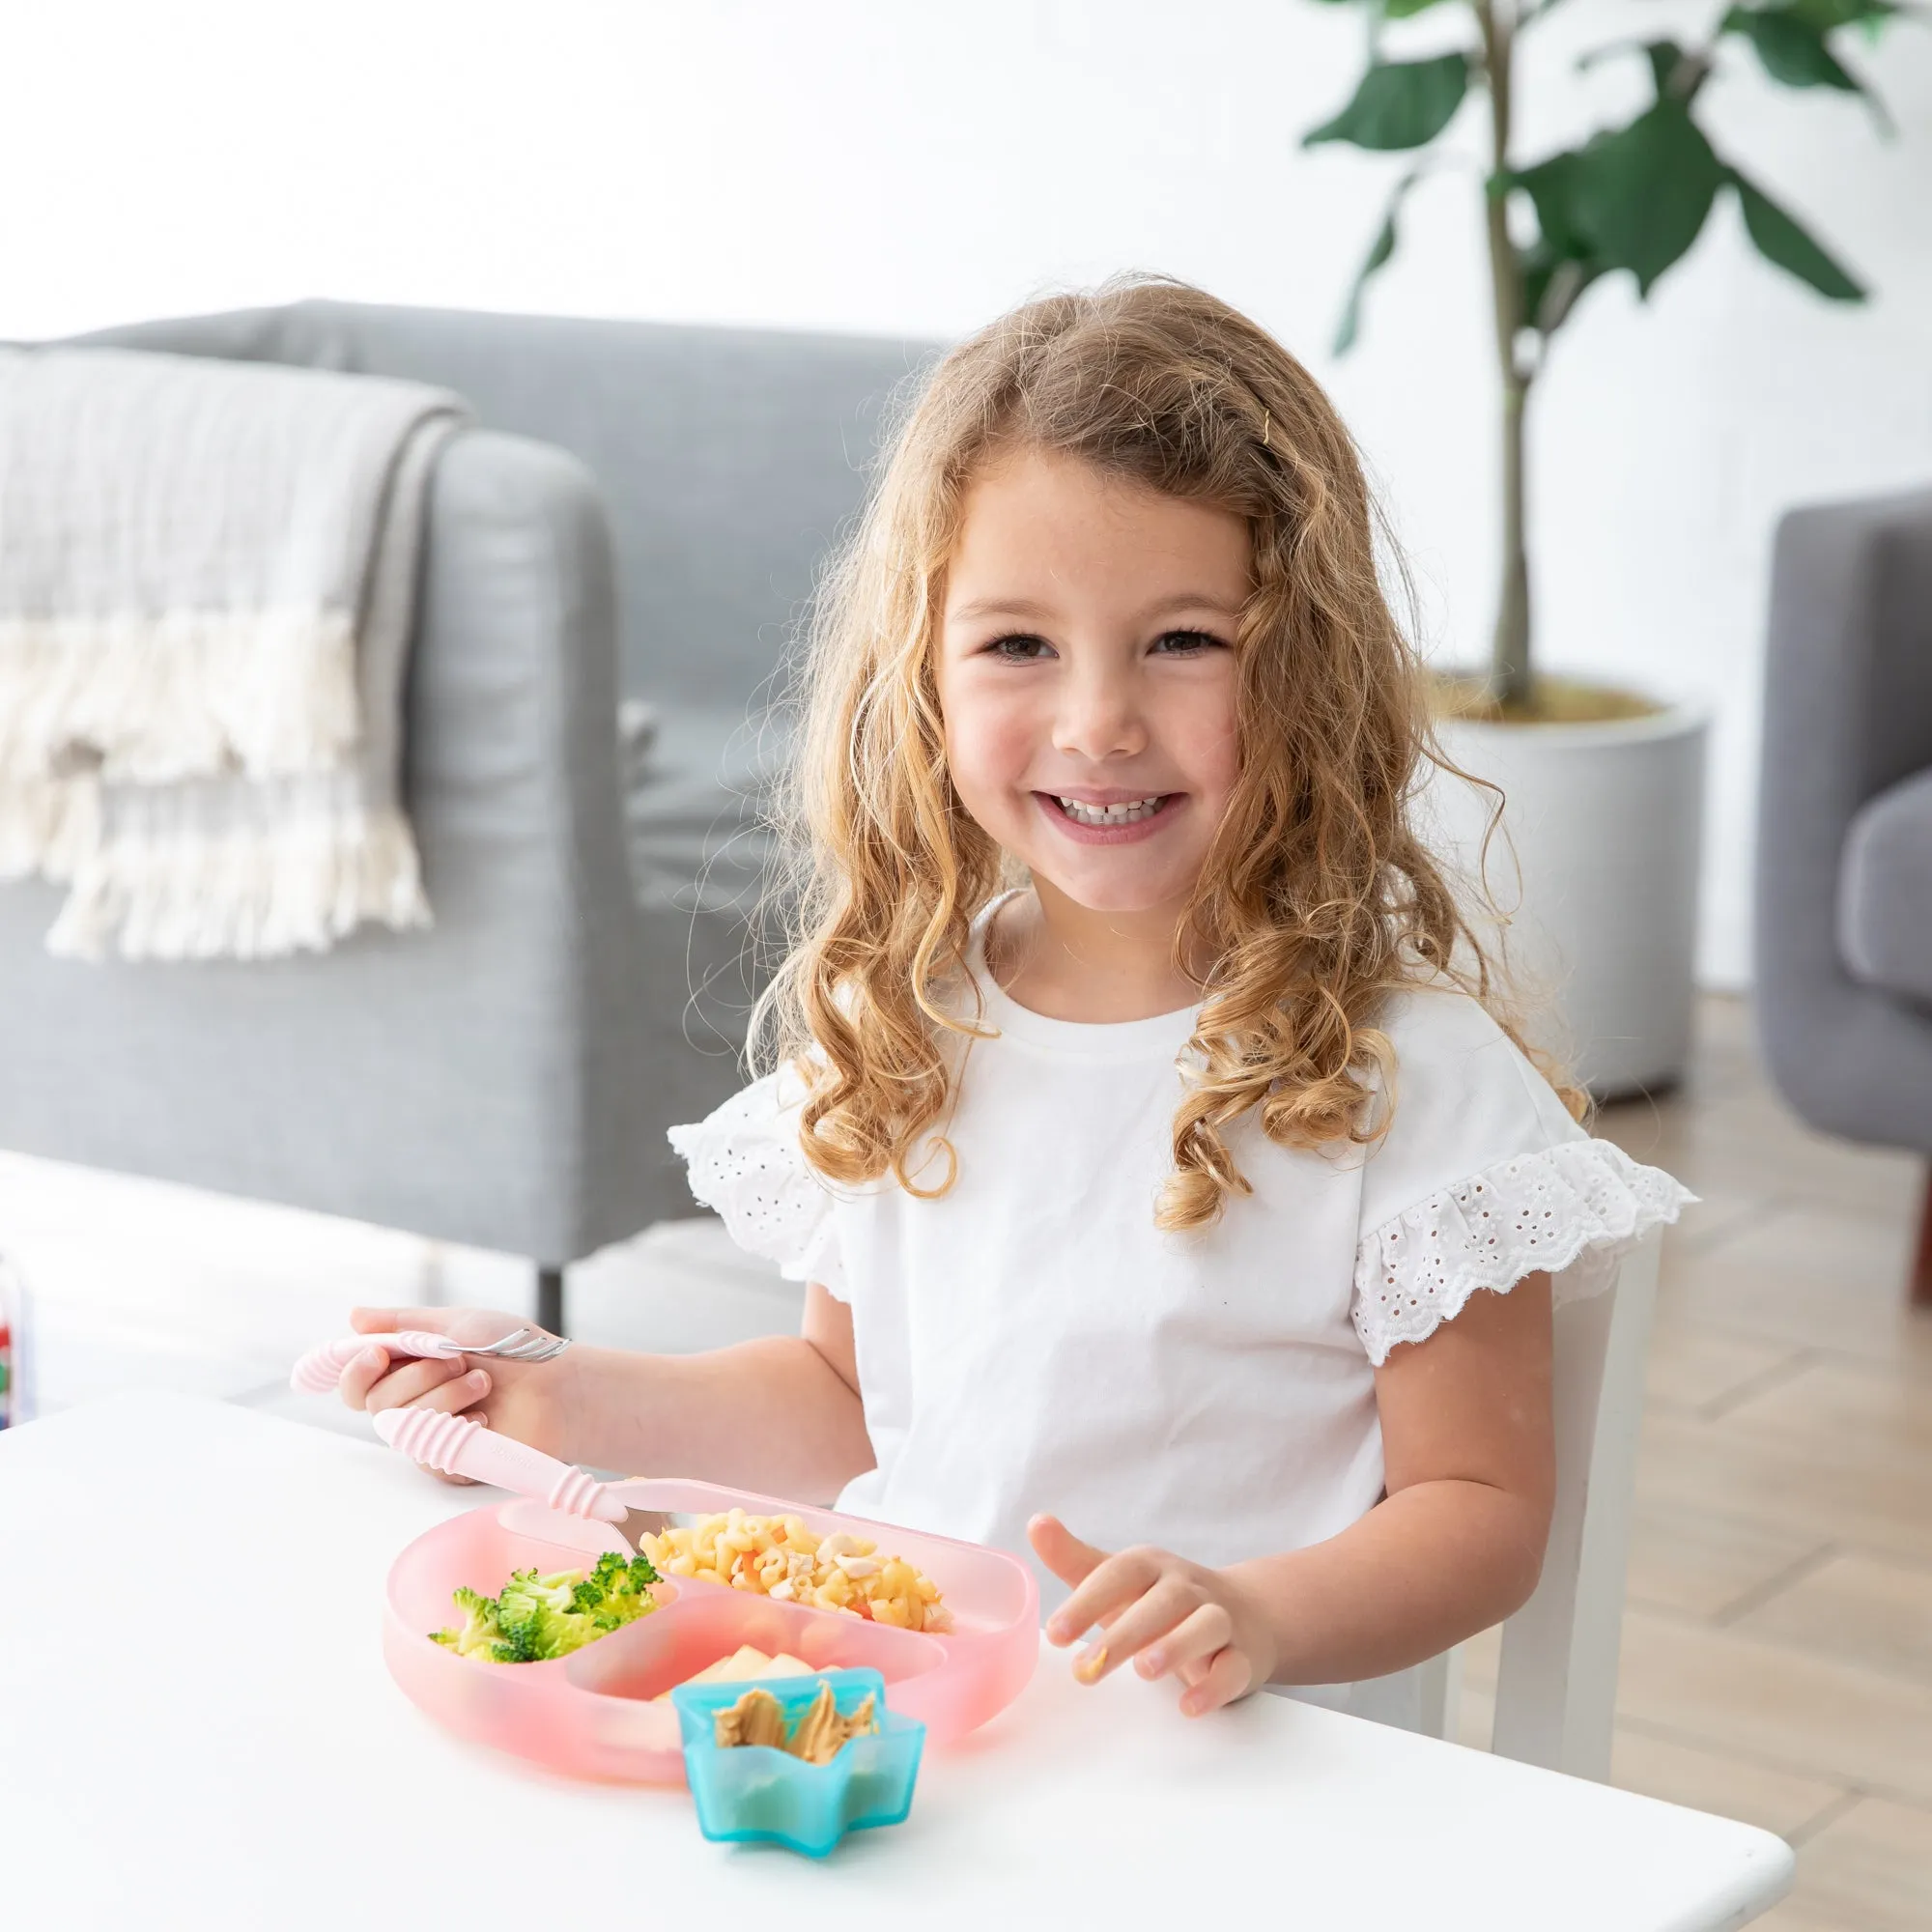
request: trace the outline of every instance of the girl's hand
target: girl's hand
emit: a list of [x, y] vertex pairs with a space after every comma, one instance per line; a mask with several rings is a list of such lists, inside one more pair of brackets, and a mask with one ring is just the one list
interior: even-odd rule
[[1132, 1657], [1138, 1675], [1150, 1681], [1176, 1675], [1188, 1687], [1179, 1703], [1184, 1716], [1201, 1716], [1269, 1681], [1274, 1668], [1274, 1647], [1267, 1616], [1231, 1576], [1152, 1548], [1138, 1548], [1113, 1556], [1078, 1541], [1055, 1517], [1041, 1515], [1029, 1522], [1029, 1537], [1041, 1561], [1074, 1591], [1045, 1626], [1050, 1640], [1063, 1648], [1097, 1623], [1104, 1638], [1074, 1661], [1074, 1676], [1092, 1685]]
[[[395, 1356], [374, 1342], [343, 1370], [338, 1390], [348, 1406], [372, 1412], [408, 1405], [470, 1415], [497, 1432], [561, 1458], [573, 1353], [538, 1365], [495, 1358], [442, 1360]], [[460, 1344], [486, 1345], [523, 1324], [518, 1317], [482, 1310], [435, 1308], [354, 1309], [351, 1325], [358, 1332], [377, 1335], [413, 1328], [443, 1335]], [[444, 1477], [461, 1484], [468, 1478]]]

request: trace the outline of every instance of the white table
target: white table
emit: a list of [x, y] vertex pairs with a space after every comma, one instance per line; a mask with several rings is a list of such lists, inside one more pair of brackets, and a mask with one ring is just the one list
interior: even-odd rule
[[878, 1908], [921, 1930], [1173, 1923], [1418, 1932], [1697, 1932], [1744, 1924], [1788, 1889], [1793, 1856], [1766, 1832], [1280, 1699], [1258, 1697], [1204, 1722], [1181, 1720], [1168, 1691], [1121, 1674], [1093, 1690], [1076, 1688], [1056, 1652], [1013, 1709], [970, 1740], [928, 1755], [906, 1825], [855, 1835], [826, 1863], [701, 1841], [683, 1792], [577, 1784], [443, 1735], [388, 1679], [378, 1647], [384, 1576], [397, 1549], [433, 1523], [489, 1493], [439, 1486], [387, 1450], [212, 1402], [145, 1395], [93, 1405], [0, 1435], [0, 1894], [8, 1922], [58, 1928], [448, 1926], [608, 1922], [667, 1911], [692, 1926], [810, 1923], [819, 1908]]

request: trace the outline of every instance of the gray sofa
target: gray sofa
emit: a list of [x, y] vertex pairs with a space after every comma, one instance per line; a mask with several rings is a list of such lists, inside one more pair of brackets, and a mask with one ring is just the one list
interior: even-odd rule
[[[1777, 530], [1771, 606], [1756, 878], [1756, 999], [1767, 1065], [1779, 1090], [1802, 1118], [1823, 1130], [1932, 1157], [1932, 492], [1792, 511]], [[1928, 1182], [1912, 1282], [1913, 1300], [1932, 1306], [1932, 1182]]]
[[[540, 1269], [540, 1309], [557, 1321], [565, 1264], [692, 1205], [663, 1129], [706, 1111], [734, 1088], [752, 980], [745, 923], [764, 855], [755, 829], [773, 753], [746, 719], [810, 588], [814, 564], [862, 498], [883, 403], [930, 352], [924, 345], [817, 335], [308, 303], [140, 325], [81, 338], [172, 352], [382, 373], [447, 385], [470, 400], [481, 425], [452, 440], [435, 471], [408, 693], [408, 795], [437, 923], [426, 935], [360, 934], [329, 955], [270, 964], [74, 965], [43, 951], [58, 895], [40, 884], [0, 887], [0, 1147], [320, 1210], [527, 1258]], [[619, 756], [619, 691], [658, 711], [656, 738], [635, 761]]]

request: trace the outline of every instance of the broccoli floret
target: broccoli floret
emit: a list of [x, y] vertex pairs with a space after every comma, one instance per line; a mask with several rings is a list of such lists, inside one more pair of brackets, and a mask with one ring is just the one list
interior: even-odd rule
[[564, 1611], [551, 1611], [538, 1618], [537, 1635], [547, 1658], [562, 1657], [583, 1647], [604, 1633], [600, 1623], [589, 1616]]
[[456, 1606], [467, 1614], [463, 1629], [449, 1634], [451, 1644], [460, 1654], [467, 1655], [485, 1649], [497, 1640], [498, 1634], [498, 1605], [497, 1601], [465, 1586], [459, 1586], [453, 1594]]
[[499, 1612], [515, 1605], [530, 1603], [538, 1587], [538, 1572], [532, 1570], [513, 1572], [503, 1585], [498, 1597]]
[[566, 1655], [657, 1607], [647, 1587], [658, 1576], [647, 1560], [606, 1551], [588, 1576], [573, 1571], [541, 1576], [534, 1568], [513, 1573], [497, 1599], [462, 1587], [453, 1596], [468, 1619], [462, 1631], [433, 1633], [434, 1639], [464, 1654], [504, 1663], [547, 1661]]
[[526, 1619], [540, 1609], [564, 1609], [569, 1606], [577, 1581], [577, 1573], [566, 1573], [551, 1577], [540, 1577], [535, 1569], [514, 1573], [498, 1598], [498, 1619], [505, 1622]]

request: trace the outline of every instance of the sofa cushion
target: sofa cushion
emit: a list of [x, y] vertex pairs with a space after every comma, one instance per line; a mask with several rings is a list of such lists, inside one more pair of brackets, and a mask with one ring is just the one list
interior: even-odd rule
[[775, 850], [768, 820], [782, 765], [784, 731], [779, 719], [751, 720], [744, 711], [654, 701], [655, 723], [646, 742], [627, 744], [626, 830], [633, 883], [646, 933], [646, 986], [638, 993], [689, 1050], [674, 1057], [692, 1095], [675, 1120], [698, 1119], [741, 1084], [735, 1057], [744, 1045], [749, 1013], [783, 943], [781, 903], [767, 896]]
[[1932, 768], [1872, 798], [1852, 821], [1846, 838], [1839, 874], [1838, 935], [1840, 952], [1849, 972], [1861, 982], [1932, 1007]]
[[625, 747], [627, 840], [639, 902], [685, 911], [735, 909], [742, 921], [751, 916], [772, 854], [767, 823], [780, 772], [782, 732], [778, 721], [751, 719], [743, 709], [707, 708], [669, 702], [655, 704], [648, 737], [633, 731]]

